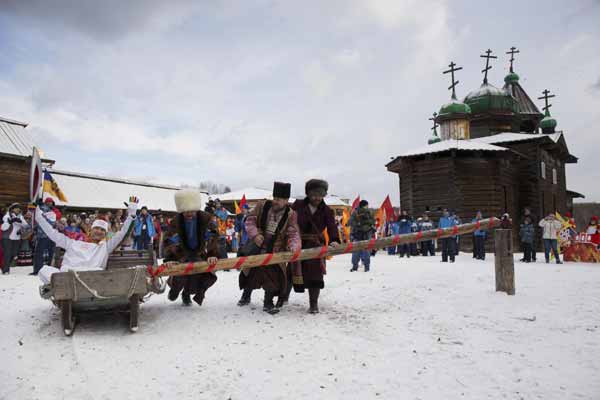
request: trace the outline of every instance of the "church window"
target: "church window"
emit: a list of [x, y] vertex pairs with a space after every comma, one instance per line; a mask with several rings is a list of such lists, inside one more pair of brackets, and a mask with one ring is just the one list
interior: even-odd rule
[[542, 179], [546, 179], [546, 165], [544, 161], [541, 161], [541, 177]]

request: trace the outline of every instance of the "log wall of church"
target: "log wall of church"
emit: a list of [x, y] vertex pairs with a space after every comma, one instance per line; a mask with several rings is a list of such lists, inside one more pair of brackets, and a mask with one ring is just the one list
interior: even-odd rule
[[3, 208], [13, 203], [25, 203], [29, 201], [30, 159], [25, 159], [0, 156], [0, 207]]

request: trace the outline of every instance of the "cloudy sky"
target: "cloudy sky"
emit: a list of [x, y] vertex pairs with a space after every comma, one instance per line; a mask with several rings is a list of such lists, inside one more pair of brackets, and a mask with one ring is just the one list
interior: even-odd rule
[[452, 59], [465, 69], [459, 73], [458, 95], [462, 97], [481, 84], [482, 52], [490, 47], [499, 57], [490, 73], [490, 82], [500, 87], [509, 65], [505, 52], [513, 45], [520, 49], [515, 66], [525, 89], [535, 98], [545, 87], [557, 94], [552, 110], [566, 136], [570, 151], [581, 159], [578, 165], [568, 167], [568, 188], [587, 194], [587, 200], [600, 201], [599, 169], [600, 127], [600, 1], [427, 1], [373, 0], [283, 1], [265, 0], [223, 1], [148, 1], [2, 0], [0, 4], [0, 116], [30, 122], [29, 129], [49, 157], [57, 160], [56, 168], [175, 184], [211, 180], [239, 189], [248, 186], [270, 187], [273, 180], [291, 181], [294, 193], [301, 193], [305, 179], [321, 176], [331, 183], [331, 192], [348, 197], [360, 194], [374, 205], [388, 194], [398, 203], [398, 178], [384, 169], [391, 156], [425, 144], [430, 134], [430, 114], [449, 99], [447, 77], [440, 73]]

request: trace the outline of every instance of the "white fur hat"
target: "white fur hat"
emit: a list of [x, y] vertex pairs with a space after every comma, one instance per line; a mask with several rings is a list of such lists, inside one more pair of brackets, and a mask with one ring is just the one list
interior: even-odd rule
[[177, 212], [180, 213], [191, 211], [200, 211], [202, 207], [201, 202], [201, 196], [199, 191], [191, 189], [183, 189], [175, 192], [175, 201]]
[[108, 232], [108, 222], [104, 220], [100, 219], [97, 219], [93, 222], [92, 227], [92, 228], [96, 228], [97, 227], [102, 229], [107, 232]]

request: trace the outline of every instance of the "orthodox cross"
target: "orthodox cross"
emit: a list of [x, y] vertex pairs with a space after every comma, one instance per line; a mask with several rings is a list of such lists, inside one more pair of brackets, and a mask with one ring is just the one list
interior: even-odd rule
[[513, 67], [513, 63], [515, 59], [514, 56], [514, 54], [519, 53], [521, 52], [514, 46], [509, 49], [511, 50], [505, 53], [511, 55], [510, 62], [510, 72], [512, 73], [514, 72]]
[[434, 131], [434, 135], [437, 136], [437, 132], [436, 129], [438, 125], [436, 121], [437, 114], [435, 111], [432, 118], [429, 118], [429, 120], [433, 122], [433, 127], [430, 129]]
[[453, 61], [449, 65], [450, 69], [443, 71], [443, 74], [451, 73], [451, 84], [448, 88], [448, 90], [452, 89], [452, 100], [456, 100], [455, 88], [459, 81], [455, 81], [454, 72], [461, 70], [462, 70], [462, 67], [458, 67], [456, 68], [455, 69], [456, 65]]
[[487, 78], [488, 72], [492, 67], [489, 64], [490, 59], [496, 59], [497, 57], [498, 56], [493, 56], [491, 55], [492, 51], [489, 49], [485, 52], [487, 54], [483, 55], [480, 55], [481, 58], [486, 58], [486, 67], [480, 72], [484, 73], [484, 78], [483, 83], [485, 84], [489, 83], [488, 82]]
[[549, 104], [548, 100], [551, 98], [555, 97], [555, 95], [554, 94], [550, 94], [550, 91], [546, 89], [542, 92], [543, 94], [543, 96], [538, 98], [538, 100], [542, 100], [542, 98], [545, 102], [545, 107], [543, 107], [543, 109], [549, 116], [549, 109], [552, 105], [553, 104]]

